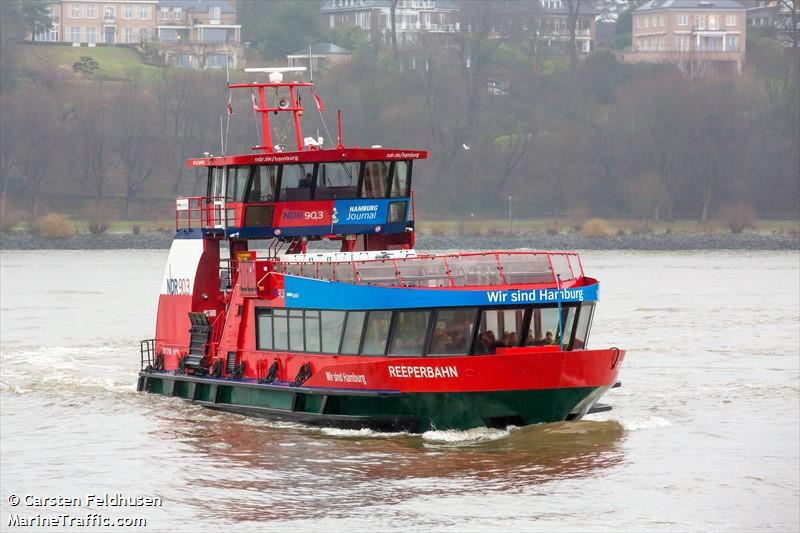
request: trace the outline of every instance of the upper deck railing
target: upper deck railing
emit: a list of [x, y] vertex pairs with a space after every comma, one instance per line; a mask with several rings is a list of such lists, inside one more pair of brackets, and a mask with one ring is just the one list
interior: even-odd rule
[[558, 284], [584, 277], [582, 266], [578, 253], [573, 252], [479, 252], [427, 255], [397, 258], [345, 261], [292, 261], [285, 258], [272, 264], [272, 271], [297, 276], [358, 284], [400, 287], [450, 287], [525, 284]]

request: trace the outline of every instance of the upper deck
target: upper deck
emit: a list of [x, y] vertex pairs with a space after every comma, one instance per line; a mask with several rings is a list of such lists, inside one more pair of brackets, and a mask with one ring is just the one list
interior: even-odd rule
[[300, 254], [256, 262], [255, 273], [273, 272], [308, 278], [342, 282], [351, 284], [393, 287], [458, 288], [521, 285], [540, 285], [548, 287], [574, 286], [585, 278], [579, 254], [575, 252], [505, 251], [420, 254], [413, 251], [396, 251], [377, 254], [356, 254], [340, 253]]

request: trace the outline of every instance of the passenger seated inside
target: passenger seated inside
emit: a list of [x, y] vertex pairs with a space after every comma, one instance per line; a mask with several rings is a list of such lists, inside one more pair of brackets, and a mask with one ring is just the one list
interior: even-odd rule
[[311, 184], [313, 180], [313, 177], [311, 173], [307, 173], [304, 178], [300, 178], [298, 186], [301, 187], [311, 187]]
[[503, 345], [506, 347], [513, 347], [517, 345], [516, 331], [508, 331], [504, 334], [503, 341]]
[[555, 344], [555, 340], [551, 331], [547, 331], [545, 337], [545, 344], [547, 345], [551, 345]]
[[478, 341], [478, 353], [483, 354], [494, 354], [496, 345], [495, 337], [494, 332], [490, 330], [479, 335]]
[[535, 346], [541, 346], [545, 345], [546, 341], [546, 338], [542, 335], [541, 330], [535, 337], [529, 334], [531, 336], [532, 340], [532, 345]]

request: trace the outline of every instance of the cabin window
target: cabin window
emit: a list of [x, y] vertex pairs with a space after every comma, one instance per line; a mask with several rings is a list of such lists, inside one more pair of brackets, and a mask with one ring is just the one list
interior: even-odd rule
[[350, 311], [347, 316], [343, 339], [340, 353], [347, 354], [358, 354], [360, 343], [364, 320], [366, 313], [362, 311]]
[[387, 219], [387, 223], [397, 223], [404, 222], [406, 218], [406, 211], [407, 201], [398, 201], [394, 202], [389, 202], [389, 210]]
[[357, 162], [319, 164], [317, 172], [317, 187], [315, 193], [315, 199], [334, 199], [353, 198], [357, 197], [357, 188], [359, 177], [360, 164]]
[[574, 341], [573, 345], [573, 349], [582, 349], [586, 348], [588, 341], [594, 307], [594, 303], [583, 303], [580, 308], [578, 315]]
[[390, 311], [370, 311], [368, 314], [363, 343], [360, 354], [365, 355], [381, 355], [385, 354], [392, 312]]
[[274, 349], [279, 351], [288, 349], [288, 314], [286, 310], [275, 309], [274, 312], [273, 329]]
[[432, 313], [429, 311], [397, 311], [395, 315], [394, 327], [389, 352], [392, 355], [422, 355], [424, 350], [425, 341], [427, 336], [428, 324]]
[[257, 349], [262, 350], [273, 350], [272, 324], [272, 309], [256, 309], [257, 327]]
[[395, 161], [392, 174], [391, 197], [404, 197], [408, 196], [408, 185], [411, 172], [411, 161]]
[[429, 353], [438, 355], [445, 354], [461, 355], [468, 354], [471, 346], [477, 313], [477, 309], [473, 308], [465, 309], [442, 309], [437, 312], [436, 322], [432, 337]]
[[272, 202], [274, 199], [274, 194], [278, 176], [277, 167], [270, 165], [260, 165], [255, 168], [254, 175], [249, 187], [246, 197], [246, 202]]
[[304, 351], [303, 313], [303, 310], [289, 310], [289, 351]]
[[224, 177], [225, 167], [211, 167], [209, 181], [208, 196], [215, 197], [220, 197], [224, 196]]
[[283, 165], [281, 168], [281, 187], [279, 199], [282, 201], [295, 201], [310, 200], [313, 181], [313, 165], [305, 164], [297, 165]]
[[360, 196], [363, 198], [383, 198], [387, 196], [387, 192], [389, 169], [389, 163], [381, 161], [366, 162], [365, 165], [362, 187]]
[[321, 311], [321, 344], [322, 352], [327, 353], [338, 353], [346, 314], [344, 311]]
[[524, 341], [524, 345], [533, 346], [561, 345], [561, 333], [563, 328], [564, 341], [563, 345], [568, 346], [572, 336], [572, 332], [576, 310], [575, 306], [562, 306], [559, 316], [559, 308], [555, 307], [541, 308], [533, 308], [529, 330]]
[[316, 353], [320, 352], [320, 312], [316, 311], [306, 310], [304, 319], [305, 329], [305, 351], [308, 352]]
[[235, 167], [228, 167], [227, 193], [226, 196], [228, 201], [243, 201], [251, 167], [247, 166], [239, 166]]
[[494, 353], [496, 347], [511, 347], [519, 345], [524, 330], [525, 308], [515, 308], [511, 309], [487, 309], [482, 311], [480, 322], [480, 333], [475, 352], [485, 354]]

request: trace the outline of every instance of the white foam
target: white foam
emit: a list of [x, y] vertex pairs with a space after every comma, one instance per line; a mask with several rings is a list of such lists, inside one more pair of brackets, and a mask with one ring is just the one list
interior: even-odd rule
[[341, 437], [355, 437], [378, 438], [388, 438], [408, 435], [408, 432], [381, 432], [372, 430], [367, 428], [357, 429], [351, 429], [327, 428], [320, 428], [321, 433], [328, 436]]
[[671, 422], [661, 417], [653, 416], [644, 419], [630, 420], [621, 420], [619, 421], [626, 430], [634, 431], [636, 430], [647, 429], [662, 428], [672, 426]]
[[429, 442], [436, 443], [461, 444], [475, 442], [493, 441], [508, 437], [512, 431], [519, 429], [515, 426], [509, 426], [505, 429], [500, 429], [481, 427], [464, 430], [433, 430], [427, 431], [422, 434], [422, 439]]

